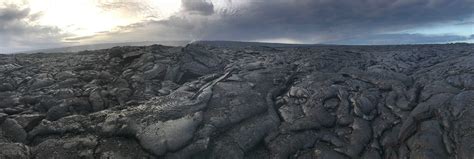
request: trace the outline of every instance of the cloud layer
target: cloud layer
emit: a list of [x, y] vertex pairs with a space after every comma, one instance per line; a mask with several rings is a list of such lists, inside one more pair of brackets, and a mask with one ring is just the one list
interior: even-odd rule
[[[329, 43], [352, 44], [389, 44], [412, 43], [437, 43], [455, 41], [471, 38], [454, 35], [392, 34], [404, 30], [429, 28], [434, 25], [472, 25], [471, 21], [474, 17], [474, 1], [470, 0], [237, 0], [181, 0], [181, 10], [165, 20], [150, 20], [119, 27], [114, 30], [81, 37], [65, 38], [70, 42], [92, 43], [142, 41], [149, 40], [226, 40], [288, 42], [301, 43]], [[47, 38], [50, 43], [63, 36], [57, 28], [33, 25], [36, 15], [30, 14], [28, 9], [23, 9], [16, 7], [0, 8], [0, 41], [9, 45], [35, 43], [37, 38]], [[128, 6], [130, 1], [118, 1], [110, 5], [102, 6], [107, 9]], [[133, 6], [128, 8], [133, 10]], [[139, 9], [144, 7], [135, 7]]]

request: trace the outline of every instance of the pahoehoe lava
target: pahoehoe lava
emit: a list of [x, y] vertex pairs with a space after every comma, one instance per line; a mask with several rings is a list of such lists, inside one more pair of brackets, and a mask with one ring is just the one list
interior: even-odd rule
[[144, 158], [259, 158], [336, 159], [341, 158], [384, 159], [474, 159], [474, 45], [466, 44], [378, 46], [263, 46], [259, 45], [239, 46], [222, 46], [203, 43], [198, 43], [180, 47], [171, 47], [159, 45], [130, 47], [116, 47], [109, 49], [71, 53], [48, 53], [0, 55], [0, 159], [87, 158], [113, 159]]

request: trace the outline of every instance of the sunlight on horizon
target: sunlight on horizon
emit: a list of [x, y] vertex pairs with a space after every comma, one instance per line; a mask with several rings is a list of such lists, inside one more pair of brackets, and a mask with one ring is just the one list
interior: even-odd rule
[[149, 20], [159, 20], [167, 18], [180, 10], [181, 6], [181, 1], [159, 0], [84, 0], [30, 0], [28, 1], [10, 1], [14, 4], [19, 4], [27, 2], [31, 14], [35, 14], [41, 16], [35, 21], [38, 25], [58, 27], [63, 33], [69, 34], [73, 37], [78, 37], [91, 36], [101, 32], [105, 32], [114, 31], [117, 27], [124, 26]]

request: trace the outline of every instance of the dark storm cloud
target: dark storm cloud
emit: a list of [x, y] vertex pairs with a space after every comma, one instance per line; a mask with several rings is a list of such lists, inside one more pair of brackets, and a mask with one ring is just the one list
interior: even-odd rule
[[[210, 2], [199, 0], [182, 0], [184, 9], [182, 13], [176, 15], [167, 20], [149, 22], [143, 23], [133, 31], [122, 34], [116, 33], [112, 36], [120, 37], [124, 39], [149, 35], [155, 35], [150, 40], [180, 39], [185, 40], [242, 40], [253, 41], [277, 39], [292, 39], [298, 42], [311, 43], [322, 43], [380, 34], [384, 35], [393, 32], [416, 28], [426, 28], [433, 24], [448, 23], [457, 23], [473, 17], [474, 1], [470, 0], [342, 0], [250, 0], [231, 1], [229, 6], [218, 8]], [[185, 14], [190, 11], [208, 14]], [[237, 1], [240, 5], [234, 5]]]
[[466, 21], [468, 22], [464, 22], [456, 23], [456, 25], [466, 25], [473, 26], [474, 28], [474, 21]]
[[182, 0], [182, 7], [185, 12], [189, 12], [193, 14], [208, 15], [210, 15], [214, 13], [214, 6], [212, 3], [205, 0]]
[[57, 28], [38, 25], [32, 24], [38, 18], [39, 14], [31, 14], [29, 8], [21, 8], [17, 6], [13, 5], [5, 5], [5, 7], [0, 7], [0, 53], [9, 53], [18, 51], [27, 50], [33, 48], [42, 48], [47, 47], [58, 46], [63, 45], [59, 42], [61, 37], [66, 36], [59, 33], [61, 31]]
[[4, 22], [8, 22], [20, 19], [22, 19], [29, 15], [30, 10], [28, 8], [24, 9], [19, 9], [14, 6], [8, 6], [13, 8], [2, 8], [0, 11], [0, 21], [3, 23], [0, 23], [1, 26], [3, 26], [7, 23]]
[[321, 36], [323, 38], [343, 38], [352, 36], [395, 31], [416, 27], [426, 26], [435, 23], [461, 20], [473, 15], [474, 5], [474, 1], [470, 0], [387, 0], [383, 1], [377, 0], [287, 0], [262, 1], [255, 0], [250, 2], [240, 11], [238, 16], [227, 16], [223, 19], [227, 31], [223, 31], [224, 37], [229, 36], [224, 34], [230, 32], [234, 32], [230, 35], [238, 35], [246, 36], [252, 39], [263, 38], [286, 37], [311, 41], [313, 37]]

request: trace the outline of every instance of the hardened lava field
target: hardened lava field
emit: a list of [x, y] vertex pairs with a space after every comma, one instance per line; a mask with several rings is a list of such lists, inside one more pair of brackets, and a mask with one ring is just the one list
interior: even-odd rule
[[293, 46], [266, 46], [260, 45], [238, 46], [197, 43], [181, 47], [172, 47], [157, 45], [138, 47], [117, 47], [108, 49], [75, 53], [47, 53], [0, 55], [0, 158], [26, 159], [31, 158], [94, 158], [107, 159], [152, 158], [256, 158], [339, 159], [352, 158], [375, 159], [381, 158], [442, 159], [447, 158], [474, 159], [474, 45], [464, 44], [429, 45], [369, 46], [333, 46], [329, 45]]

